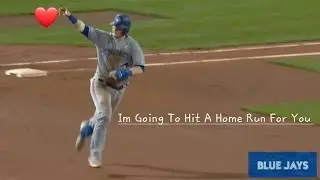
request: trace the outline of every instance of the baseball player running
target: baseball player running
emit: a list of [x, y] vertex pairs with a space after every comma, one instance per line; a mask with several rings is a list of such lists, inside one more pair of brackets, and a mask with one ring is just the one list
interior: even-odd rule
[[89, 161], [89, 166], [97, 168], [102, 166], [102, 154], [106, 137], [108, 124], [111, 120], [113, 112], [115, 112], [124, 94], [125, 90], [128, 85], [128, 79], [133, 76], [143, 73], [145, 68], [144, 54], [138, 42], [128, 35], [131, 25], [131, 21], [128, 15], [119, 14], [114, 17], [114, 21], [111, 23], [112, 27], [112, 32], [108, 32], [98, 29], [86, 24], [72, 15], [70, 11], [63, 7], [62, 6], [59, 10], [60, 15], [64, 15], [73, 25], [76, 29], [96, 46], [97, 54], [97, 66], [96, 71], [90, 82], [90, 93], [96, 109], [94, 114], [90, 120], [83, 121], [80, 126], [80, 133], [76, 140], [76, 150], [79, 151], [83, 148], [86, 138], [91, 137]]

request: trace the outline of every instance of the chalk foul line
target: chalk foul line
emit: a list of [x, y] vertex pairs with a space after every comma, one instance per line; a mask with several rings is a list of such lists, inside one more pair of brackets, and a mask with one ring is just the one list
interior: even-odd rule
[[[221, 62], [233, 61], [240, 60], [246, 60], [265, 59], [272, 59], [288, 57], [292, 57], [309, 56], [313, 56], [320, 55], [320, 52], [314, 52], [310, 53], [295, 53], [289, 54], [269, 55], [260, 56], [240, 57], [229, 58], [211, 59], [200, 60], [182, 61], [176, 62], [156, 63], [147, 63], [146, 66], [165, 66], [176, 65], [189, 64], [202, 63]], [[67, 72], [90, 71], [95, 70], [95, 68], [80, 68], [78, 69], [72, 69], [58, 70], [48, 71], [51, 73]]]
[[[149, 53], [145, 54], [146, 57], [151, 56], [166, 56], [175, 55], [196, 54], [204, 54], [218, 52], [229, 52], [236, 51], [257, 50], [267, 49], [280, 48], [287, 48], [294, 47], [309, 46], [313, 46], [320, 45], [320, 42], [316, 41], [314, 42], [309, 42], [293, 43], [274, 45], [268, 45], [254, 46], [230, 48], [226, 48], [209, 50], [205, 50], [185, 51], [172, 52], [154, 53]], [[64, 63], [70, 62], [83, 61], [88, 61], [95, 60], [98, 58], [94, 57], [92, 58], [84, 58], [74, 59], [54, 60], [41, 61], [29, 62], [9, 63], [5, 64], [0, 64], [0, 67], [19, 66], [29, 65], [40, 64]]]

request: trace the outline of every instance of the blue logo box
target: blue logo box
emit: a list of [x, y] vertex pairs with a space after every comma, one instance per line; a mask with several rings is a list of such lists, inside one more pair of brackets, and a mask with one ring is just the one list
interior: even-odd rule
[[317, 178], [317, 152], [248, 152], [248, 171], [249, 177], [256, 178]]

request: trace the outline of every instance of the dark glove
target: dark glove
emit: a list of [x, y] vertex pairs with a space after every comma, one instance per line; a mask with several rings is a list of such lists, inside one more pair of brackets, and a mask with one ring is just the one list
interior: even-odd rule
[[119, 86], [117, 86], [119, 82], [113, 77], [110, 77], [106, 79], [106, 85], [114, 89], [120, 89]]

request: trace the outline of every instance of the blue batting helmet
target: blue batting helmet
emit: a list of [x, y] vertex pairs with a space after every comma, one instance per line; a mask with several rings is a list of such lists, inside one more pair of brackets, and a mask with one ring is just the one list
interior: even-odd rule
[[122, 30], [124, 34], [127, 34], [130, 30], [131, 25], [131, 21], [129, 16], [124, 14], [117, 14], [114, 18], [113, 23], [112, 21], [111, 25], [115, 26], [116, 29]]

